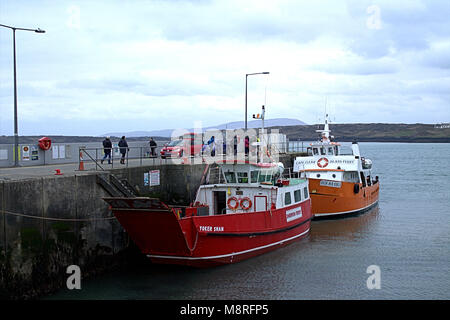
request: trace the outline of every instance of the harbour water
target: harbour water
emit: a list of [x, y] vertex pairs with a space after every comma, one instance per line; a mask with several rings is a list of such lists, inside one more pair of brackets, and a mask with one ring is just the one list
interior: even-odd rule
[[[46, 299], [219, 299], [223, 300], [244, 299], [298, 300], [311, 299], [450, 299], [450, 171], [448, 167], [450, 144], [359, 143], [362, 154], [373, 161], [373, 174], [380, 177], [380, 199], [378, 208], [358, 216], [334, 220], [313, 221], [310, 234], [305, 238], [280, 249], [236, 264], [207, 269], [196, 269], [178, 266], [164, 266], [142, 263], [129, 268], [91, 279], [83, 279], [80, 290], [63, 289]], [[380, 289], [369, 289], [366, 282], [371, 275], [366, 268], [374, 265], [379, 267]]]

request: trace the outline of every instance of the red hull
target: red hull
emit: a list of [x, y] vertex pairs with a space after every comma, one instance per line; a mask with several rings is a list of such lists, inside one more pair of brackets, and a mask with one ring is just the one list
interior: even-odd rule
[[202, 267], [233, 263], [273, 250], [303, 237], [309, 232], [311, 217], [311, 200], [307, 200], [285, 208], [267, 211], [205, 216], [194, 216], [179, 218], [174, 209], [165, 205], [156, 199], [140, 198], [133, 199], [121, 198], [109, 198], [105, 200], [111, 204], [113, 213], [143, 253], [155, 263], [178, 264]]

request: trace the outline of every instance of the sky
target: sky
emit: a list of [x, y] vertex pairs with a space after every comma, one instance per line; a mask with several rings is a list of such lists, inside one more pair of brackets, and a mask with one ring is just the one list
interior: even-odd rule
[[[173, 128], [190, 128], [199, 123], [204, 127], [244, 120], [246, 73], [271, 72], [267, 75], [247, 76], [248, 115], [259, 113], [262, 105], [266, 105], [266, 118], [294, 118], [312, 124], [322, 121], [326, 110], [330, 115], [331, 123], [450, 123], [450, 1], [423, 0], [369, 1], [361, 0], [333, 1], [267, 0], [160, 0], [156, 1], [133, 0], [125, 1], [105, 0], [73, 1], [1, 0], [0, 5], [0, 24], [18, 27], [46, 30], [45, 34], [23, 31], [16, 33], [19, 135], [100, 135], [110, 132], [146, 131]], [[14, 123], [12, 30], [0, 27], [0, 135], [14, 135]]]

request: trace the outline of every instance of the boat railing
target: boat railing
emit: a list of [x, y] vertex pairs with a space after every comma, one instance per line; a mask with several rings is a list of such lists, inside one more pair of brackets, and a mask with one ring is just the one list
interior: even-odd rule
[[226, 183], [223, 176], [221, 169], [219, 166], [214, 166], [209, 168], [209, 171], [205, 181], [205, 184], [219, 184]]

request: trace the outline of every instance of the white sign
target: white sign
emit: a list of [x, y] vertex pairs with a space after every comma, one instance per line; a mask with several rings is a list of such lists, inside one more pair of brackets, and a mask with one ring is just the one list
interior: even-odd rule
[[151, 186], [155, 186], [160, 185], [160, 171], [158, 170], [151, 170], [149, 173], [149, 185]]
[[287, 222], [289, 222], [293, 220], [298, 219], [302, 217], [302, 211], [301, 207], [299, 207], [297, 208], [291, 209], [286, 211], [286, 218]]
[[8, 158], [8, 150], [4, 149], [0, 149], [0, 160], [7, 160]]
[[52, 147], [52, 158], [54, 159], [58, 159], [59, 157], [59, 150], [58, 146], [54, 145]]
[[60, 145], [59, 148], [59, 158], [64, 159], [65, 157], [65, 145]]
[[30, 147], [28, 146], [22, 146], [22, 160], [26, 161], [30, 160]]
[[320, 186], [326, 186], [330, 187], [339, 188], [341, 187], [341, 181], [335, 181], [325, 180], [321, 180], [320, 182]]
[[53, 145], [52, 148], [52, 159], [64, 159], [65, 157], [65, 145]]

